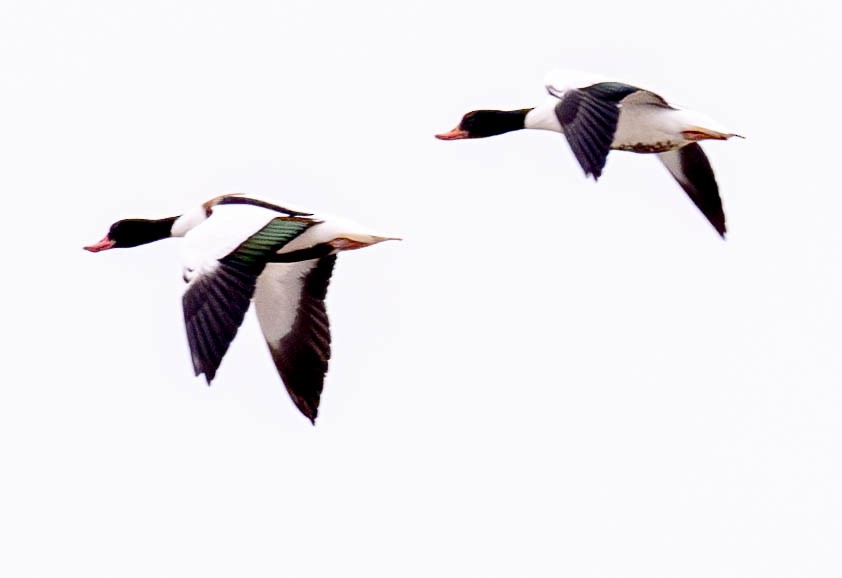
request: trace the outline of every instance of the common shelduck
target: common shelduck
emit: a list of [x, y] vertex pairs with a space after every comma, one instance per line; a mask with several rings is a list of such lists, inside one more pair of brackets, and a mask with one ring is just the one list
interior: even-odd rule
[[260, 325], [277, 369], [294, 403], [305, 416], [314, 424], [331, 352], [329, 323], [324, 301], [337, 252], [361, 248], [397, 238], [372, 234], [358, 225], [337, 218], [321, 218], [309, 212], [291, 209], [267, 200], [240, 194], [227, 194], [215, 198], [179, 216], [156, 220], [128, 219], [113, 223], [105, 239], [84, 248], [92, 253], [114, 248], [133, 247], [171, 237], [183, 237], [183, 278], [188, 285], [183, 297], [183, 308], [189, 346], [196, 376], [203, 374], [210, 384], [253, 299]]
[[698, 113], [674, 106], [655, 93], [627, 84], [576, 71], [557, 71], [547, 75], [544, 85], [550, 97], [537, 107], [510, 111], [492, 110], [476, 110], [465, 114], [457, 127], [446, 133], [435, 135], [441, 140], [452, 140], [488, 137], [526, 128], [554, 131], [564, 134], [576, 158], [586, 174], [599, 179], [611, 149], [642, 153], [655, 153], [684, 190], [721, 236], [725, 235], [726, 223], [718, 188], [711, 165], [697, 141], [706, 140], [725, 140], [741, 136], [722, 127]]

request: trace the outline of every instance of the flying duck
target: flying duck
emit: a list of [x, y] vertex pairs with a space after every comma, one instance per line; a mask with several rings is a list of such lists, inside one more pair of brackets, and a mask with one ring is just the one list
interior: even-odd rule
[[354, 223], [334, 218], [320, 218], [312, 213], [288, 208], [266, 200], [240, 194], [227, 194], [215, 198], [181, 215], [157, 220], [128, 219], [115, 222], [101, 241], [83, 248], [92, 252], [137, 246], [171, 237], [183, 237], [183, 279], [188, 284], [182, 300], [188, 341], [195, 374], [203, 374], [210, 384], [250, 305], [254, 301], [259, 323], [280, 376], [295, 405], [314, 425], [330, 356], [330, 329], [324, 301], [337, 252], [356, 249], [398, 238], [374, 235]]
[[478, 110], [465, 114], [457, 127], [446, 133], [435, 135], [442, 140], [451, 140], [488, 137], [526, 128], [555, 131], [564, 134], [574, 155], [586, 174], [597, 180], [601, 175], [610, 149], [642, 153], [655, 153], [699, 209], [723, 238], [726, 232], [725, 216], [712, 168], [698, 141], [707, 140], [726, 140], [732, 137], [743, 137], [720, 127], [699, 113], [676, 107], [655, 93], [633, 86], [585, 73], [570, 71], [557, 71], [546, 75], [545, 84], [549, 97], [538, 107], [510, 111]]

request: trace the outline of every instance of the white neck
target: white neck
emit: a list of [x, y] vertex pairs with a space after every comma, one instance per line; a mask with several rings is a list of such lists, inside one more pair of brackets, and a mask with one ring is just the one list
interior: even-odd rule
[[562, 133], [563, 131], [555, 112], [555, 107], [560, 100], [553, 97], [549, 97], [539, 105], [531, 110], [526, 116], [524, 122], [524, 126], [528, 129], [547, 130], [555, 132]]
[[199, 206], [183, 214], [173, 223], [171, 235], [174, 237], [183, 237], [191, 230], [203, 222], [207, 219], [207, 212], [203, 206]]

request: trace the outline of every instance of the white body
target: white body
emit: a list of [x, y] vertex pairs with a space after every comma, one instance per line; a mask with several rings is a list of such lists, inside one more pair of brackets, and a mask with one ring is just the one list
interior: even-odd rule
[[[271, 209], [249, 204], [217, 204], [212, 206], [210, 217], [204, 204], [187, 212], [177, 219], [172, 228], [172, 236], [183, 236], [182, 253], [185, 280], [190, 281], [198, 274], [211, 272], [217, 267], [218, 261], [229, 254], [274, 219], [285, 215]], [[277, 252], [281, 254], [308, 248], [340, 238], [371, 244], [394, 237], [375, 235], [360, 225], [348, 220], [335, 217], [310, 215], [296, 218], [309, 220], [316, 223]], [[249, 198], [258, 199], [250, 194]]]
[[[685, 131], [702, 131], [734, 136], [733, 132], [726, 130], [710, 119], [699, 113], [670, 105], [666, 107], [659, 102], [663, 99], [653, 93], [642, 90], [626, 97], [620, 103], [620, 115], [611, 148], [619, 150], [632, 150], [636, 152], [661, 152], [678, 148], [695, 141], [681, 134]], [[551, 95], [526, 115], [525, 128], [563, 132], [554, 109], [566, 91], [585, 87], [610, 80], [599, 76], [575, 71], [557, 71], [546, 75], [546, 86]]]

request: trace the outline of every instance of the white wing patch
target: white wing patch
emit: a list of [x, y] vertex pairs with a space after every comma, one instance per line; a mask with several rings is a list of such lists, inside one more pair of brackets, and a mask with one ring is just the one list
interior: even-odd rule
[[254, 301], [259, 323], [265, 338], [270, 344], [276, 344], [290, 332], [294, 322], [300, 300], [305, 275], [314, 267], [316, 260], [310, 260], [296, 263], [269, 263], [258, 279], [257, 286], [254, 296]]
[[194, 279], [200, 272], [212, 272], [217, 266], [217, 262], [235, 250], [246, 240], [267, 225], [270, 221], [279, 216], [276, 212], [256, 206], [243, 204], [214, 205], [212, 216], [187, 233], [182, 244], [182, 260], [185, 280]]

